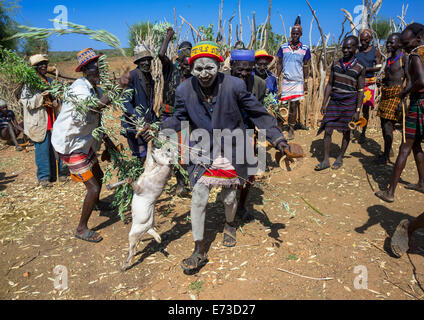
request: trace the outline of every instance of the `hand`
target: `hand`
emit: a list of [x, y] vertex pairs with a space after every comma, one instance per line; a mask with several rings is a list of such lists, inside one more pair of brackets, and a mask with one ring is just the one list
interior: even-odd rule
[[152, 140], [154, 136], [151, 131], [152, 131], [150, 124], [146, 124], [142, 130], [137, 133], [136, 138], [138, 138], [141, 134], [142, 139], [146, 142], [148, 142]]
[[359, 112], [355, 112], [355, 113], [352, 118], [353, 123], [354, 122], [357, 122], [359, 120], [360, 114]]
[[276, 149], [278, 150], [284, 155], [285, 155], [287, 150], [289, 152], [291, 151], [290, 147], [286, 141], [284, 140], [285, 141], [281, 141], [277, 144]]
[[321, 109], [321, 114], [324, 115], [325, 115], [327, 110], [327, 106], [325, 105], [323, 105]]
[[399, 93], [398, 97], [403, 100], [404, 99], [406, 98], [407, 94], [408, 93], [404, 90], [403, 90]]
[[169, 27], [167, 30], [167, 37], [171, 38], [173, 37], [175, 33], [172, 27]]
[[44, 97], [45, 97], [49, 95], [50, 93], [46, 91], [44, 91], [40, 94]]
[[119, 81], [120, 82], [120, 86], [123, 90], [124, 89], [129, 85], [130, 81], [130, 69], [131, 68], [127, 67], [124, 73], [121, 77]]
[[306, 80], [304, 83], [304, 92], [306, 93], [308, 90], [308, 83]]

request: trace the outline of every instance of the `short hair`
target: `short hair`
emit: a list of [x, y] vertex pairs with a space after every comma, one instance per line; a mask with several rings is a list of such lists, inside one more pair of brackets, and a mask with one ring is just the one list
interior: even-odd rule
[[419, 23], [411, 23], [413, 24], [409, 24], [404, 30], [404, 31], [409, 30], [416, 36], [421, 36], [424, 32], [424, 25], [423, 25]]
[[344, 42], [350, 40], [356, 41], [355, 42], [355, 43], [358, 47], [359, 45], [359, 41], [358, 37], [353, 35], [350, 35], [346, 37], [343, 41]]
[[191, 42], [187, 41], [182, 42], [179, 46], [178, 49], [189, 48], [190, 48], [191, 50], [192, 46]]

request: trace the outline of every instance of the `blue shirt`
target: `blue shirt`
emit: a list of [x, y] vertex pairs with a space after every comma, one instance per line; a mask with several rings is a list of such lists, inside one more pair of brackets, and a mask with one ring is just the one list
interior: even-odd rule
[[282, 67], [282, 72], [285, 80], [292, 81], [300, 82], [304, 82], [303, 67], [303, 63], [307, 61], [311, 58], [311, 54], [309, 48], [301, 43], [299, 49], [295, 50], [295, 51], [290, 47], [289, 43], [284, 43], [286, 44], [281, 45], [279, 50], [277, 54], [278, 57], [282, 58], [283, 62]]

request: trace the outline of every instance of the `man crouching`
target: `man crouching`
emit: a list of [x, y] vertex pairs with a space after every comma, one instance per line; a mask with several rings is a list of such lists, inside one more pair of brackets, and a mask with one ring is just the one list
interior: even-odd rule
[[[193, 65], [193, 77], [187, 80], [176, 89], [175, 110], [173, 116], [162, 122], [162, 129], [180, 130], [182, 121], [188, 121], [192, 129], [201, 129], [209, 133], [211, 143], [205, 148], [211, 151], [209, 161], [191, 157], [188, 166], [188, 170], [192, 192], [191, 219], [193, 236], [195, 243], [194, 251], [191, 256], [182, 261], [181, 266], [186, 273], [197, 270], [207, 263], [207, 248], [205, 244], [204, 235], [206, 208], [210, 192], [213, 187], [223, 187], [221, 195], [225, 208], [226, 223], [224, 229], [223, 246], [232, 247], [236, 245], [236, 230], [234, 219], [237, 208], [237, 187], [248, 179], [248, 163], [245, 156], [241, 162], [237, 155], [236, 148], [241, 145], [234, 143], [230, 143], [230, 153], [224, 152], [223, 143], [220, 148], [216, 148], [217, 141], [212, 140], [214, 130], [239, 130], [246, 134], [241, 111], [244, 110], [252, 122], [260, 129], [266, 129], [266, 137], [279, 151], [289, 150], [286, 140], [277, 125], [276, 119], [272, 117], [255, 97], [247, 91], [244, 81], [235, 77], [218, 72], [219, 65], [223, 60], [215, 43], [204, 41], [193, 47], [189, 63]], [[244, 140], [246, 154], [248, 149], [253, 147]], [[191, 140], [190, 145], [194, 145]]]

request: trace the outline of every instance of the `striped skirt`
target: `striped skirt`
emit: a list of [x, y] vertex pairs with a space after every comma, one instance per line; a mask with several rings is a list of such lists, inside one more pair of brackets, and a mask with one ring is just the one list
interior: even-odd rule
[[345, 132], [350, 131], [348, 124], [352, 119], [355, 113], [357, 105], [357, 92], [350, 94], [340, 94], [332, 93], [331, 98], [328, 104], [326, 113], [325, 114], [320, 127], [318, 131], [318, 136], [323, 130], [330, 132], [334, 130], [341, 132]]
[[304, 82], [292, 81], [287, 80], [283, 79], [282, 94], [280, 101], [286, 102], [291, 101], [299, 101], [303, 99], [304, 97]]
[[69, 155], [65, 155], [59, 154], [59, 156], [62, 160], [68, 167], [71, 174], [71, 179], [77, 182], [85, 182], [89, 180], [94, 177], [92, 170], [93, 167], [98, 161], [96, 154], [91, 148], [88, 154], [80, 153], [76, 152]]
[[230, 187], [237, 186], [241, 184], [240, 180], [234, 167], [229, 160], [221, 156], [214, 160], [211, 168], [206, 171], [203, 176], [199, 179], [198, 183], [201, 183], [208, 186], [213, 186]]
[[406, 125], [405, 135], [407, 139], [419, 139], [420, 141], [424, 141], [424, 99], [417, 99], [415, 100], [411, 100], [409, 109], [406, 117], [406, 121], [405, 125]]

